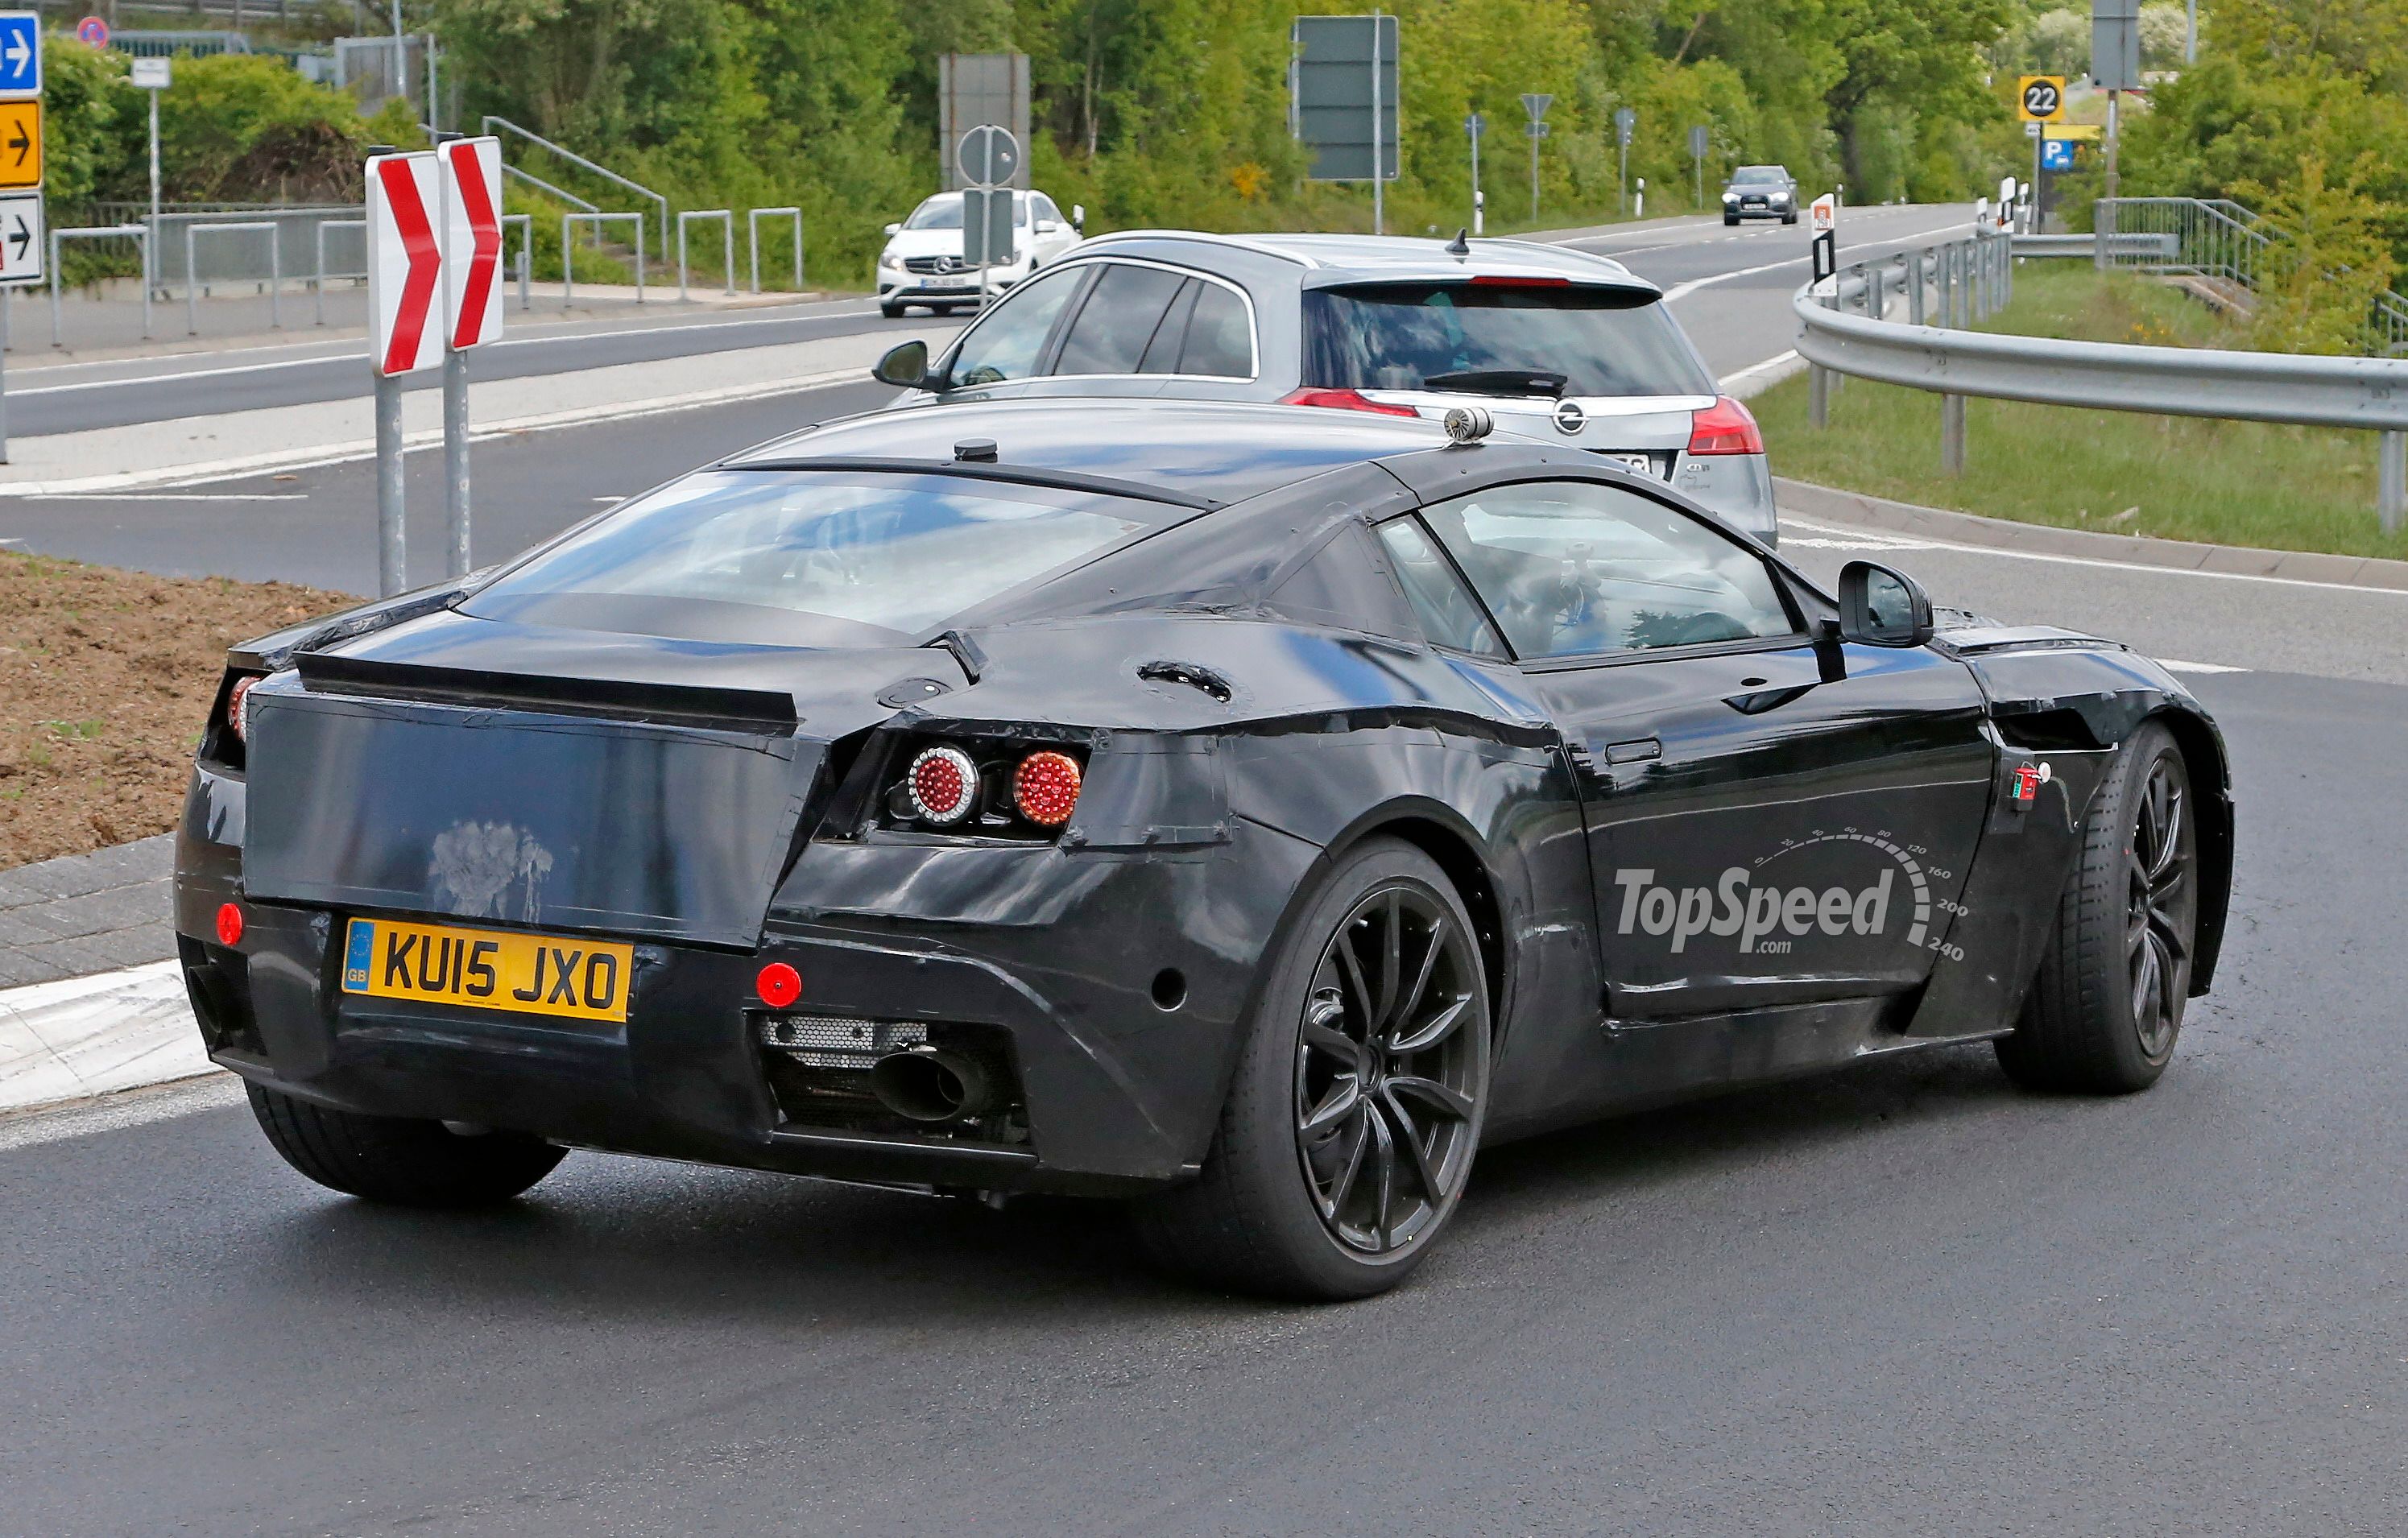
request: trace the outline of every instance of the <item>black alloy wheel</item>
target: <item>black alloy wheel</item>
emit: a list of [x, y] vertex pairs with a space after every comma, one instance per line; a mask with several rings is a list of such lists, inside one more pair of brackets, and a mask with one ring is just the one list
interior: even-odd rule
[[2188, 987], [2196, 907], [2195, 854], [2190, 834], [2187, 786], [2181, 779], [2179, 760], [2161, 757], [2151, 765], [2140, 800], [2128, 861], [2128, 949], [2132, 1018], [2143, 1056], [2160, 1062], [2172, 1052]]
[[2192, 790], [2182, 751], [2164, 724], [2150, 721], [2129, 737], [2094, 797], [2075, 866], [2058, 904], [2054, 932], [2014, 1033], [1997, 1042], [1998, 1058], [2011, 1076], [2027, 1087], [2099, 1093], [2131, 1092], [2154, 1084], [2171, 1060], [2182, 1025], [2193, 971], [2199, 908], [2198, 845]]
[[1317, 1300], [1361, 1298], [1394, 1288], [1429, 1251], [1460, 1203], [1480, 1138], [1487, 1103], [1491, 1025], [1487, 977], [1470, 917], [1448, 876], [1418, 847], [1377, 836], [1350, 848], [1297, 903], [1267, 965], [1213, 1140], [1197, 1178], [1131, 1205], [1138, 1236], [1164, 1265], [1213, 1284], [1264, 1295]]
[[1463, 1028], [1483, 990], [1471, 939], [1426, 888], [1399, 880], [1363, 896], [1325, 946], [1300, 1024], [1296, 1059], [1296, 1140], [1305, 1177], [1321, 1221], [1340, 1244], [1369, 1256], [1410, 1246], [1442, 1217], [1468, 1175], [1484, 1062]]

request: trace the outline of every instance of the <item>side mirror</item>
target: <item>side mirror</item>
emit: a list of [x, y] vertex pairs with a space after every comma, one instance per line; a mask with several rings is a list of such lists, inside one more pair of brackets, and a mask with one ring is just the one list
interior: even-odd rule
[[1074, 228], [1083, 234], [1083, 228], [1085, 214], [1083, 205], [1074, 205], [1070, 217], [1070, 221]]
[[883, 234], [890, 238], [901, 233], [902, 225], [898, 222], [890, 222], [883, 226]]
[[1923, 589], [1912, 578], [1885, 566], [1863, 561], [1851, 561], [1842, 570], [1839, 584], [1842, 638], [1852, 643], [1890, 648], [1908, 648], [1926, 644], [1934, 633], [1931, 603]]
[[901, 343], [885, 353], [872, 370], [873, 377], [880, 382], [899, 388], [919, 389], [927, 387], [928, 349], [925, 341], [914, 339]]

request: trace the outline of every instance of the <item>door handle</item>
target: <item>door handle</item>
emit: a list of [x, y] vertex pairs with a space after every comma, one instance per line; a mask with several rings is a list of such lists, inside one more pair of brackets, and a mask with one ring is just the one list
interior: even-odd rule
[[1605, 749], [1607, 764], [1615, 765], [1657, 761], [1663, 756], [1659, 738], [1649, 736], [1610, 743]]

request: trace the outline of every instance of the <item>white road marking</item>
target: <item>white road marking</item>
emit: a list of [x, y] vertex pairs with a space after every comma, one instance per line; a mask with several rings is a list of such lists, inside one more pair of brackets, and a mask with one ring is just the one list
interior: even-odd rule
[[[2408, 591], [2259, 574], [2225, 572], [2018, 549], [1937, 539], [1919, 540], [1914, 548], [2048, 563], [2126, 571], [2142, 574], [2184, 577], [2370, 594], [2408, 600]], [[1783, 513], [1784, 544], [1790, 543], [1789, 529], [1806, 529], [1848, 539], [1885, 536], [1850, 526], [1828, 523]]]
[[[1664, 292], [1663, 302], [1669, 304], [1686, 297], [1698, 290], [1740, 278], [1753, 276], [1808, 262], [1812, 255], [1808, 253], [1774, 262], [1684, 281]], [[1970, 227], [1971, 221], [1959, 220], [1937, 228], [1902, 235], [1885, 236], [1838, 249], [1841, 255], [1876, 246], [1901, 246], [1946, 234], [1956, 229]]]
[[205, 493], [138, 492], [131, 493], [83, 491], [24, 497], [21, 500], [84, 500], [196, 503], [241, 503], [310, 500], [308, 493]]

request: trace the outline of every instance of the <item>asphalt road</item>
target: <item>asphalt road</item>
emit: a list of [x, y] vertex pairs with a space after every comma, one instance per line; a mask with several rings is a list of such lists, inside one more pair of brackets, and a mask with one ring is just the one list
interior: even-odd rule
[[[166, 574], [284, 578], [365, 594], [376, 589], [374, 479], [365, 461], [151, 491], [0, 498], [0, 545]], [[499, 560], [593, 512], [609, 499], [652, 486], [700, 463], [809, 422], [881, 406], [892, 393], [867, 382], [478, 444], [474, 449], [477, 562]], [[1792, 346], [1789, 296], [1807, 273], [1804, 228], [1765, 223], [1727, 230], [1713, 218], [1638, 225], [1574, 242], [1614, 257], [1666, 287], [1676, 313], [1720, 376], [1778, 357]], [[293, 356], [110, 362], [68, 380], [57, 367], [26, 377], [46, 382], [9, 392], [10, 431], [22, 435], [359, 395], [366, 436], [366, 377], [353, 343], [307, 345]], [[630, 327], [622, 322], [532, 332], [476, 356], [478, 378], [537, 375], [880, 330], [906, 336], [929, 326], [924, 316], [888, 322], [864, 299]], [[1970, 207], [1898, 207], [1851, 211], [1845, 222], [1853, 257], [1870, 256], [1964, 222]], [[408, 456], [413, 581], [439, 577], [441, 487], [439, 455], [429, 448]]]
[[[1936, 1053], [1486, 1150], [1455, 1232], [1411, 1285], [1344, 1308], [1275, 1307], [1192, 1292], [1135, 1262], [1110, 1211], [1061, 1201], [975, 1205], [581, 1153], [513, 1209], [465, 1218], [380, 1211], [328, 1196], [281, 1166], [220, 1084], [0, 1124], [0, 1533], [1099, 1532], [2390, 1533], [2408, 1506], [2408, 1203], [2407, 1073], [2395, 1025], [2408, 985], [2397, 854], [2408, 789], [2408, 597], [2011, 554], [1813, 527], [1792, 529], [1789, 551], [1821, 577], [1861, 553], [1915, 571], [1944, 603], [2125, 634], [2171, 658], [2254, 671], [2186, 675], [2222, 719], [2235, 754], [2243, 829], [2232, 925], [2214, 995], [2196, 1004], [2172, 1069], [2148, 1094], [2109, 1102], [2017, 1093], [1982, 1048]], [[700, 459], [875, 395], [868, 385], [486, 445], [479, 460], [484, 529], [506, 547]], [[42, 537], [351, 586], [368, 546], [364, 466], [336, 466], [269, 485], [296, 503], [30, 504], [0, 509], [0, 534], [40, 506], [68, 513]], [[1693, 289], [1681, 313], [1725, 371], [1780, 350], [1788, 332], [1740, 302], [1757, 289], [1784, 305], [1793, 271]], [[1710, 277], [1784, 258], [1795, 231], [1748, 231], [1725, 252], [1717, 225], [1702, 244], [1631, 256]]]
[[240, 1107], [208, 1090], [165, 1119], [84, 1131], [73, 1117], [0, 1128], [0, 1402], [12, 1405], [0, 1531], [61, 1538], [88, 1533], [1233, 1532], [2391, 1532], [2408, 1501], [2408, 1303], [2397, 1002], [2408, 990], [2393, 836], [2408, 785], [2408, 691], [2386, 685], [2243, 673], [2199, 681], [2233, 739], [2244, 822], [2232, 933], [2215, 995], [2195, 1007], [2172, 1070], [2146, 1095], [2109, 1102], [2017, 1093], [1983, 1049], [1945, 1051], [1486, 1151], [1456, 1230], [1413, 1283], [1388, 1298], [1340, 1308], [1277, 1307], [1192, 1293], [1135, 1263], [1110, 1212], [1064, 1202], [972, 1205], [582, 1154], [512, 1210], [464, 1218], [376, 1210], [322, 1193], [279, 1165]]

